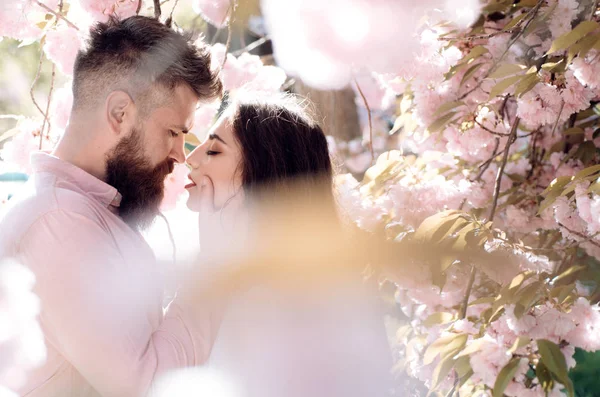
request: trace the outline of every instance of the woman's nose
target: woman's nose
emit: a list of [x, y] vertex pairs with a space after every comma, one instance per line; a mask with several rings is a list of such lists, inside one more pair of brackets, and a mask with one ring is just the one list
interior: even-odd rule
[[199, 156], [198, 154], [201, 146], [197, 146], [194, 150], [192, 150], [186, 158], [186, 163], [189, 165], [193, 168], [198, 168], [199, 164]]

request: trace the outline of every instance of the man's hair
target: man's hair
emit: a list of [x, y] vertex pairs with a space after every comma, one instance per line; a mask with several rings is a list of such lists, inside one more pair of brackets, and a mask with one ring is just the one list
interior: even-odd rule
[[222, 85], [216, 72], [211, 71], [210, 53], [207, 46], [199, 42], [194, 44], [189, 37], [183, 36], [155, 19], [141, 16], [134, 16], [123, 20], [111, 18], [105, 23], [97, 23], [91, 28], [87, 46], [78, 53], [74, 66], [73, 92], [74, 98], [74, 109], [84, 109], [99, 105], [112, 90], [123, 90], [142, 105], [161, 100], [156, 97], [157, 90], [170, 94], [174, 88], [182, 84], [189, 86], [201, 100], [212, 100], [222, 95]]

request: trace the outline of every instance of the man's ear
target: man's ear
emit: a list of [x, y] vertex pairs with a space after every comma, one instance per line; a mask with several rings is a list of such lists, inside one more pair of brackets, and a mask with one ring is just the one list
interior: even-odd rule
[[132, 98], [129, 94], [123, 91], [117, 90], [110, 93], [106, 100], [106, 118], [109, 126], [112, 133], [119, 135], [129, 131], [134, 126], [134, 122], [136, 119], [136, 108]]

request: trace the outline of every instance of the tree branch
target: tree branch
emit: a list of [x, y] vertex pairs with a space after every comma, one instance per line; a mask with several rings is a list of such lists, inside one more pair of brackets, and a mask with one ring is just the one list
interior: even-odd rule
[[229, 16], [229, 21], [227, 25], [228, 33], [225, 49], [225, 53], [223, 61], [221, 65], [221, 70], [223, 69], [226, 63], [227, 59], [227, 55], [231, 44], [232, 34], [232, 28], [231, 26], [233, 21], [236, 4], [236, 0], [230, 0], [230, 4], [227, 13], [222, 22], [225, 23], [225, 21]]
[[535, 17], [541, 6], [544, 2], [544, 0], [539, 0], [535, 7], [527, 13], [532, 15], [528, 20], [523, 29], [519, 30], [515, 36], [508, 44], [506, 49], [501, 55], [492, 65], [492, 66], [472, 89], [463, 94], [459, 99], [460, 101], [479, 88], [483, 82], [490, 74], [494, 72], [497, 67], [504, 58], [512, 46], [518, 39], [526, 30], [535, 18]]
[[36, 84], [39, 79], [41, 71], [44, 56], [44, 52], [42, 50], [41, 52], [38, 67], [35, 78], [34, 79], [30, 88], [30, 96], [35, 106], [42, 115], [42, 116], [46, 117], [46, 115], [35, 99], [34, 90]]
[[159, 20], [161, 16], [161, 4], [160, 0], [153, 0], [154, 8], [154, 15], [155, 19]]
[[576, 242], [579, 244], [587, 242], [589, 242], [595, 246], [599, 248], [600, 248], [600, 244], [592, 240], [594, 238], [599, 234], [597, 233], [590, 237], [578, 232], [571, 229], [567, 227], [563, 224], [559, 222], [558, 223], [559, 226], [565, 228], [568, 232], [584, 239], [583, 241]]
[[53, 15], [58, 19], [61, 19], [65, 21], [69, 26], [78, 31], [79, 31], [79, 28], [60, 13], [57, 13], [53, 10], [38, 0], [34, 0], [36, 4], [45, 10]]
[[[505, 147], [503, 159], [500, 167], [496, 176], [494, 194], [492, 207], [489, 219], [489, 221], [493, 221], [497, 205], [500, 189], [502, 177], [508, 158], [509, 150], [511, 145], [516, 139], [516, 134], [520, 118], [516, 117], [511, 129], [510, 136]], [[477, 271], [476, 266], [472, 265], [465, 295], [463, 299], [461, 308], [460, 319], [465, 319], [467, 310], [468, 303]]]
[[354, 78], [354, 81], [366, 108], [368, 113], [369, 135], [370, 139], [369, 140], [369, 145], [371, 154], [372, 162], [374, 162], [375, 158], [373, 146], [373, 138], [372, 121], [371, 110], [368, 103], [366, 98], [356, 78]]
[[268, 41], [270, 40], [270, 36], [265, 36], [261, 38], [240, 49], [233, 52], [232, 51], [232, 55], [237, 56], [241, 55], [242, 53], [251, 51], [256, 48]]
[[515, 119], [511, 129], [510, 136], [508, 139], [506, 146], [504, 150], [504, 154], [501, 165], [496, 176], [494, 192], [492, 207], [490, 213], [488, 221], [493, 221], [495, 214], [500, 191], [502, 177], [503, 175], [504, 169], [508, 160], [509, 150], [510, 146], [516, 139], [516, 134], [520, 119], [518, 116]]
[[47, 122], [48, 126], [47, 134], [49, 137], [51, 126], [51, 124], [48, 118], [49, 110], [51, 102], [54, 85], [55, 78], [55, 74], [56, 67], [54, 63], [52, 65], [52, 71], [51, 82], [46, 109], [45, 115], [40, 134], [39, 150], [42, 150], [43, 145], [44, 131]]

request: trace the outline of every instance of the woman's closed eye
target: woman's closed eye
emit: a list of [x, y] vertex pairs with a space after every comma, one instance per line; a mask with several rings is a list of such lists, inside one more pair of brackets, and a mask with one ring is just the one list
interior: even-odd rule
[[207, 152], [206, 150], [206, 154], [209, 156], [214, 156], [221, 153], [221, 152], [216, 151], [212, 150], [208, 150]]

